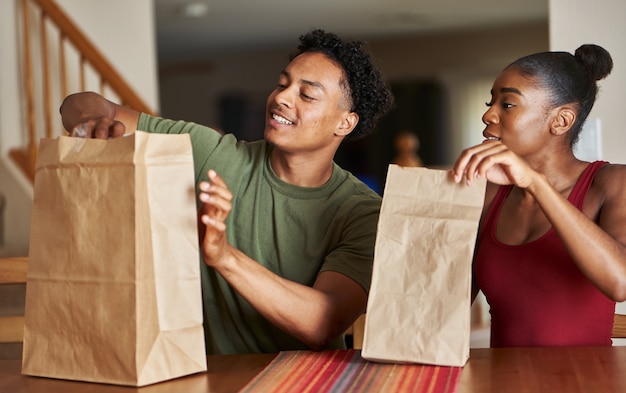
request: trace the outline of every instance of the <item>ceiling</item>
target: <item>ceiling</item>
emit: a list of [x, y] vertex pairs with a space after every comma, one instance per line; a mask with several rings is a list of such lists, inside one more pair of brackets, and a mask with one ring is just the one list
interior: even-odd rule
[[[544, 21], [548, 20], [548, 0], [155, 0], [157, 47], [160, 63], [172, 63], [206, 59], [234, 52], [297, 43], [298, 36], [313, 28], [320, 28], [352, 38], [366, 40], [388, 37], [428, 34]], [[184, 6], [196, 2], [196, 9], [208, 11], [203, 15], [192, 17], [184, 17]]]

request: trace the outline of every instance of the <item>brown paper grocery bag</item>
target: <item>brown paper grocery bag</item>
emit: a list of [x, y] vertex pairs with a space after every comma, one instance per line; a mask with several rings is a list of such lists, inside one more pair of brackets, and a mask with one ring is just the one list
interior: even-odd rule
[[206, 370], [200, 278], [193, 163], [189, 135], [162, 135], [137, 132], [129, 136], [108, 140], [70, 138], [42, 139], [39, 147], [34, 187], [25, 315], [22, 372], [28, 375], [136, 386], [141, 386]]
[[483, 205], [486, 182], [480, 179], [470, 186], [453, 182], [449, 171], [423, 168], [409, 168], [390, 165], [388, 171], [378, 226], [372, 281], [367, 308], [362, 356], [366, 359], [385, 362], [417, 363], [447, 366], [463, 366], [469, 358], [471, 285], [471, 264], [479, 220]]

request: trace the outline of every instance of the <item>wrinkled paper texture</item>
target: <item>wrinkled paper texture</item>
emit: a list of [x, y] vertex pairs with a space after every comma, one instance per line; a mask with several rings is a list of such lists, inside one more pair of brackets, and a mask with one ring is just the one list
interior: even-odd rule
[[193, 159], [189, 135], [168, 135], [150, 134], [138, 131], [130, 136], [108, 140], [63, 137], [41, 140], [35, 177], [29, 257], [22, 373], [30, 375], [135, 386], [141, 386], [206, 370], [199, 263]]
[[411, 168], [390, 164], [383, 197], [376, 241], [373, 274], [366, 315], [366, 324], [362, 355], [366, 359], [386, 362], [417, 363], [447, 366], [463, 366], [469, 358], [471, 291], [471, 266], [478, 225], [484, 201], [486, 183], [484, 179], [475, 180], [471, 186], [454, 183], [449, 171], [423, 168]]

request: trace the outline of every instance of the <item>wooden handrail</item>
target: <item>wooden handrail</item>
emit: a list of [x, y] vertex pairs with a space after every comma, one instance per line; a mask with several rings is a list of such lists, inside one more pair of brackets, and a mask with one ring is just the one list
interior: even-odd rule
[[22, 157], [18, 156], [20, 151], [12, 151], [11, 155], [14, 160], [24, 171], [29, 178], [34, 180], [34, 172], [36, 161], [36, 153], [37, 149], [36, 142], [36, 130], [35, 117], [34, 96], [33, 75], [31, 55], [31, 42], [28, 27], [30, 25], [27, 0], [22, 1], [22, 9], [24, 24], [24, 45], [25, 79], [27, 114], [28, 136], [26, 150]]
[[91, 64], [107, 83], [120, 97], [122, 105], [126, 105], [138, 111], [149, 113], [155, 112], [150, 108], [144, 102], [109, 62], [73, 22], [56, 4], [53, 0], [30, 0], [39, 5], [44, 13], [51, 19], [65, 37], [74, 45], [81, 55], [86, 60]]
[[[8, 155], [32, 182], [34, 178], [36, 158], [39, 136], [54, 137], [53, 117], [58, 111], [58, 104], [69, 92], [68, 72], [74, 72], [68, 65], [65, 46], [68, 42], [78, 54], [80, 60], [78, 65], [79, 85], [80, 90], [87, 90], [86, 75], [87, 67], [98, 76], [100, 93], [106, 96], [106, 90], [117, 96], [113, 98], [121, 104], [145, 113], [156, 114], [139, 96], [105, 57], [77, 26], [53, 0], [21, 0], [23, 22], [23, 55], [24, 85], [26, 100], [26, 115], [28, 130], [28, 136], [24, 147], [11, 150]], [[55, 28], [59, 37], [55, 50], [59, 61], [58, 70], [59, 74], [58, 78], [54, 76], [50, 61], [53, 57], [51, 51], [47, 30], [49, 24]], [[30, 6], [36, 6], [39, 13], [39, 35], [31, 34], [37, 23], [31, 22], [29, 17], [30, 11], [35, 9]], [[33, 51], [36, 47], [31, 40], [40, 39], [39, 46], [40, 51], [37, 57]], [[40, 78], [36, 78], [36, 72], [41, 72]], [[54, 93], [62, 95], [53, 97]], [[53, 82], [57, 88], [53, 89]]]

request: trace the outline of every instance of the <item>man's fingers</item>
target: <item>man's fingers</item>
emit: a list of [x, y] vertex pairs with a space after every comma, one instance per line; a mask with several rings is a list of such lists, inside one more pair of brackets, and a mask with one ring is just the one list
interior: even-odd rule
[[125, 133], [125, 127], [123, 123], [109, 118], [100, 118], [96, 119], [92, 119], [81, 123], [74, 127], [70, 133], [70, 136], [75, 137], [86, 138], [109, 139], [123, 136]]
[[115, 125], [115, 121], [109, 118], [102, 118], [98, 120], [97, 119], [95, 128], [94, 137], [100, 139], [108, 139], [112, 137], [112, 129]]
[[221, 216], [222, 215], [227, 216], [230, 211], [232, 206], [229, 199], [224, 199], [219, 193], [213, 192], [216, 190], [212, 190], [209, 192], [201, 192], [199, 195], [199, 199], [209, 207], [214, 209], [207, 209], [207, 212], [211, 212], [212, 215], [219, 212]]
[[232, 201], [232, 192], [228, 188], [226, 184], [220, 176], [213, 170], [209, 170], [208, 174], [210, 182], [203, 181], [199, 185], [200, 190], [212, 196], [218, 197], [223, 199], [226, 201]]
[[126, 132], [125, 126], [122, 122], [118, 121], [114, 121], [110, 129], [111, 130], [110, 135], [113, 138], [124, 136]]
[[[221, 233], [225, 232], [226, 228], [226, 226], [224, 222], [216, 220], [212, 218], [208, 215], [205, 214], [201, 216], [201, 220], [205, 225], [210, 226]], [[211, 232], [206, 232], [209, 233]]]
[[75, 137], [83, 138], [87, 138], [91, 136], [90, 126], [89, 126], [88, 122], [87, 122], [79, 124], [70, 131], [70, 136]]

